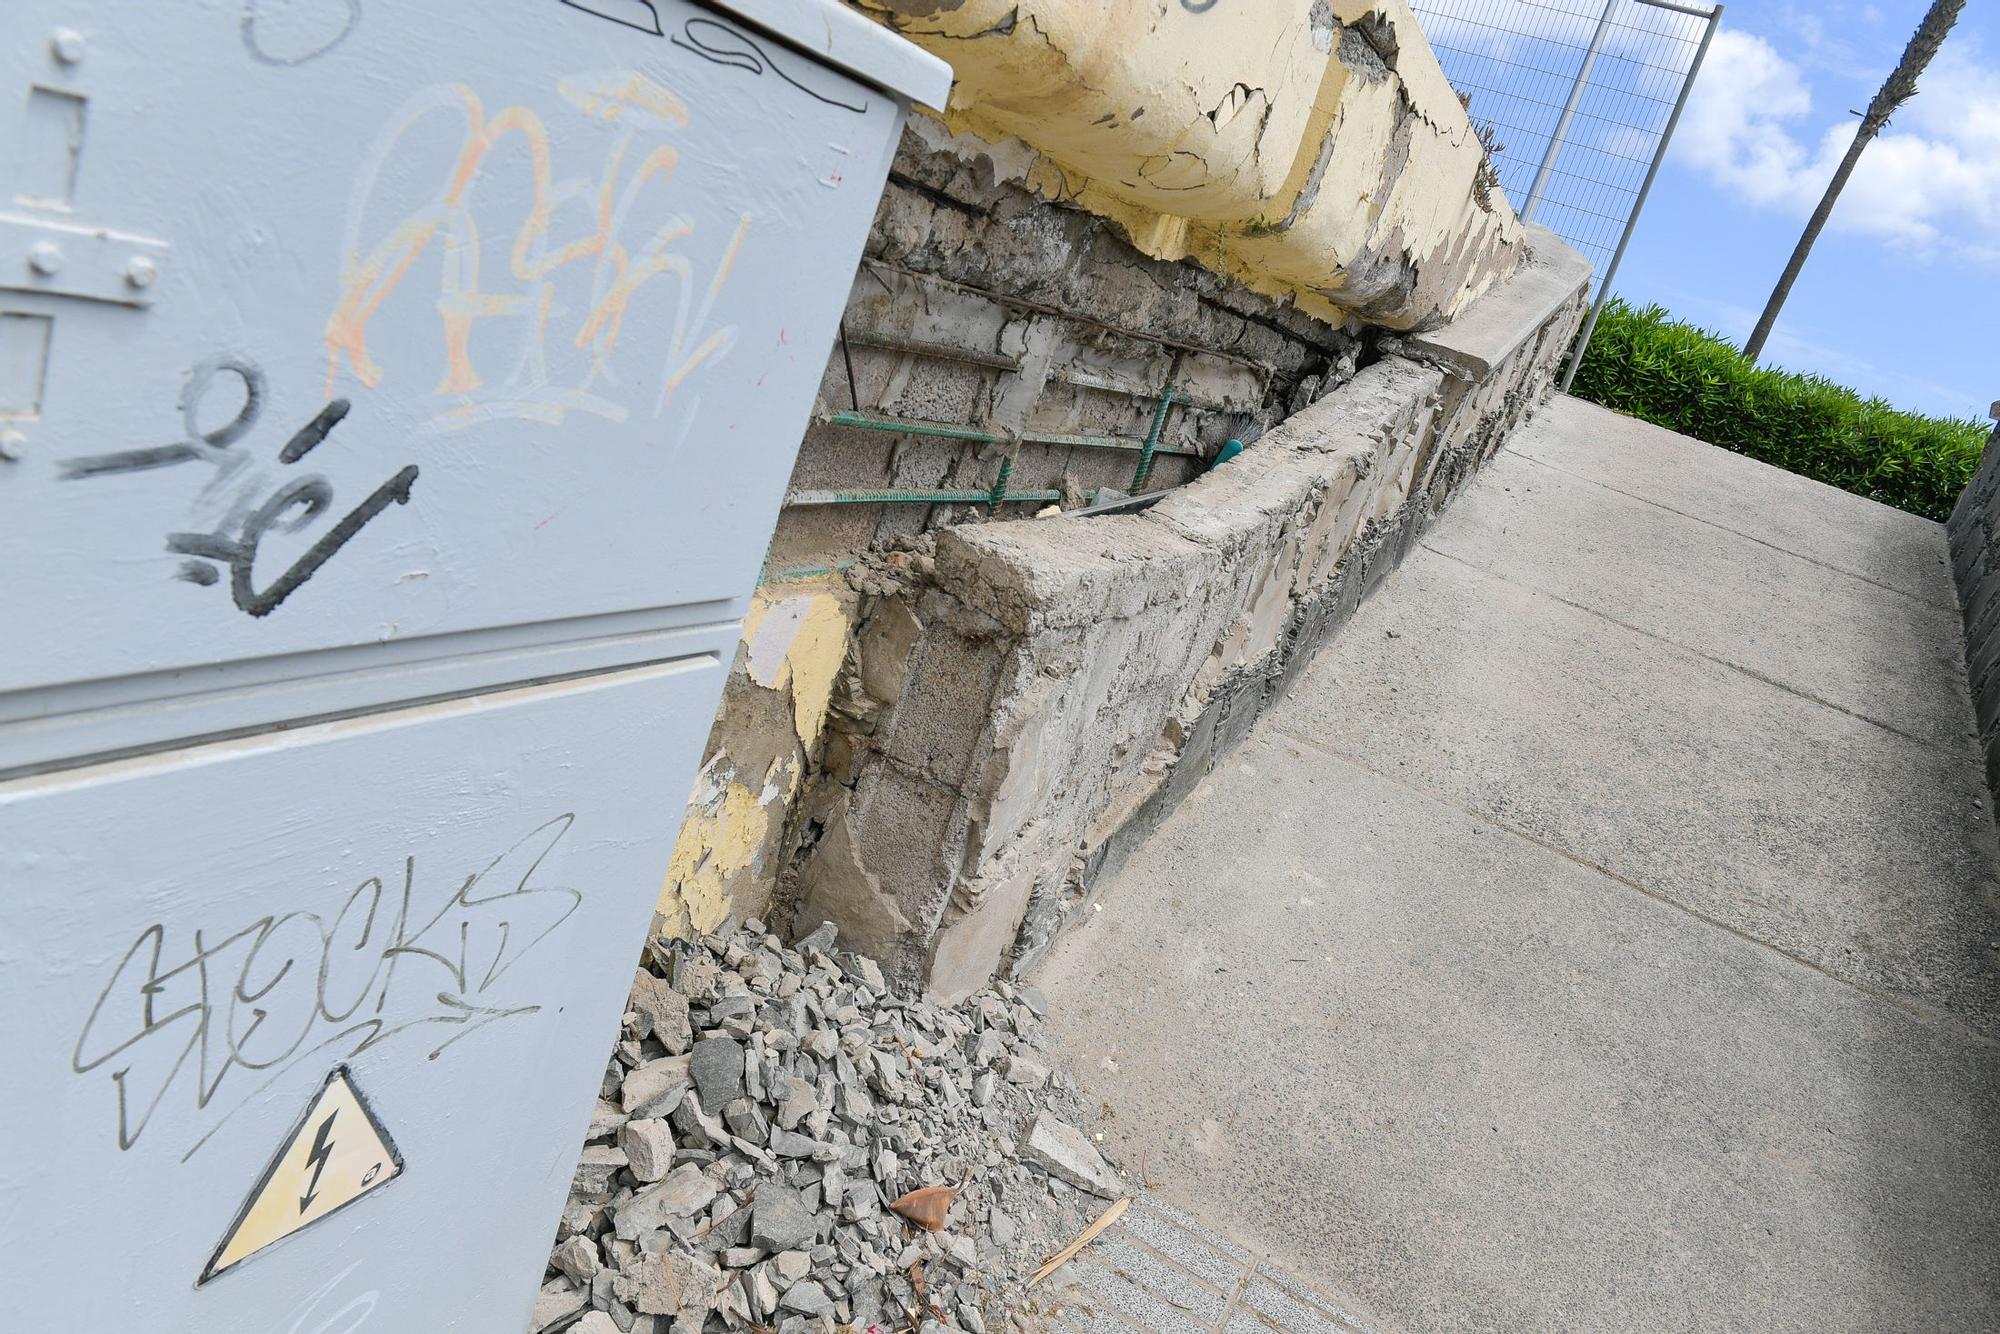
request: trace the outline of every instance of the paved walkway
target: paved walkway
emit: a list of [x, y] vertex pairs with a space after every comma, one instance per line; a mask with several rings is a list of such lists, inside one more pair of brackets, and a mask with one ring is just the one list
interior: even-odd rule
[[1979, 775], [1941, 528], [1572, 400], [1558, 400], [1479, 477], [1283, 703], [1174, 816], [1039, 972], [1059, 1034], [1090, 1094], [1104, 1102], [1108, 1147], [1171, 1205], [1336, 1299], [1344, 1321], [1387, 1330], [1982, 1330], [2000, 1328], [2000, 953], [1995, 838]]

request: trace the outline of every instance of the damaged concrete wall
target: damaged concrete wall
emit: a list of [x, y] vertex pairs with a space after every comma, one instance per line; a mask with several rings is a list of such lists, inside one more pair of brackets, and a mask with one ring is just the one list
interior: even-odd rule
[[[1228, 439], [1251, 439], [1351, 375], [1369, 350], [1361, 325], [1330, 326], [1195, 265], [1142, 256], [1104, 218], [1039, 199], [1022, 184], [1031, 153], [948, 133], [933, 120], [907, 130], [844, 316], [845, 342], [828, 360], [815, 416], [802, 445], [755, 600], [659, 902], [663, 932], [711, 932], [725, 920], [765, 914], [803, 831], [794, 814], [804, 777], [820, 763], [828, 695], [846, 652], [857, 596], [839, 574], [858, 554], [947, 525], [1028, 518], [1052, 504], [1068, 508], [1134, 487], [1146, 438], [1158, 434], [1145, 486], [1174, 487], [1201, 473]], [[1002, 475], [1010, 498], [990, 503]]]
[[[1102, 217], [1042, 201], [1024, 186], [1033, 157], [1019, 146], [948, 134], [936, 121], [919, 117], [905, 134], [847, 308], [844, 343], [828, 361], [816, 422], [803, 441], [768, 566], [772, 573], [830, 565], [871, 546], [953, 522], [1029, 516], [1053, 502], [1074, 508], [1104, 489], [1130, 491], [1163, 393], [1173, 387], [1146, 485], [1172, 487], [1196, 475], [1230, 438], [1250, 439], [1352, 372], [1367, 349], [1363, 325], [1328, 325], [1194, 265], [1147, 258]], [[973, 498], [923, 504], [923, 494], [944, 491]], [[988, 503], [1004, 469], [1008, 499]]]
[[[834, 782], [935, 794], [988, 782], [978, 745], [1025, 756], [1012, 740], [978, 742], [985, 715], [920, 723], [917, 696], [932, 691], [945, 715], [984, 693], [1011, 701], [994, 724], [1034, 739], [1033, 707], [1009, 694], [992, 649], [1026, 630], [917, 606], [900, 622], [879, 591], [864, 599], [849, 576], [856, 561], [956, 525], [987, 526], [1199, 478], [1228, 441], [1250, 441], [1348, 381], [1377, 356], [1382, 328], [1429, 328], [1506, 274], [1521, 256], [1523, 232], [1502, 199], [1477, 187], [1484, 153], [1401, 0], [1210, 6], [1095, 0], [862, 0], [860, 7], [951, 59], [959, 77], [947, 119], [913, 116], [893, 168], [768, 555], [765, 574], [660, 900], [661, 928], [676, 935], [797, 906], [802, 867], [848, 930], [886, 956], [957, 922], [945, 945], [977, 972], [1030, 898], [1049, 903], [1050, 879], [1010, 820], [1052, 797], [1019, 777], [973, 832], [856, 824], [806, 795]], [[1155, 634], [1144, 617], [1069, 648], [1076, 673], [1121, 662], [1113, 700], [1182, 698], [1197, 677], [1224, 693], [1248, 660], [1301, 638], [1290, 596], [1262, 587], [1261, 613], [1220, 660], [1202, 638], [1248, 589], [1217, 585], [1201, 537], [1169, 526], [1172, 503], [1147, 520], [1089, 529], [1088, 543], [1123, 528], [1171, 539], [1155, 565], [1190, 561], [1178, 586], [1127, 592], [1181, 606], [1160, 652], [1141, 666], [1114, 633]], [[1445, 483], [1409, 454], [1369, 465], [1382, 485], [1326, 479], [1361, 497], [1354, 520], [1375, 541], [1414, 486], [1436, 495]], [[1080, 715], [1105, 773], [1165, 773], [1185, 742]], [[880, 859], [895, 886], [833, 891], [843, 839], [856, 866]], [[1120, 829], [1143, 795], [1126, 782], [1092, 825]], [[1489, 376], [1441, 379], [1435, 395], [1489, 388]], [[896, 645], [919, 656], [923, 690], [906, 685]], [[899, 720], [876, 744], [868, 720], [893, 700]], [[935, 971], [929, 952], [902, 970], [911, 979]], [[954, 917], [935, 898], [944, 886], [960, 893]], [[865, 604], [868, 632], [857, 649], [851, 631]], [[1095, 848], [1111, 839], [1065, 830]], [[906, 837], [889, 853], [870, 840]]]
[[1399, 330], [1427, 328], [1452, 315], [1513, 268], [1524, 232], [1503, 198], [1483, 184], [1484, 150], [1404, 0], [1205, 0], [848, 0], [858, 8], [952, 63], [956, 77], [946, 121], [991, 141], [1019, 140], [1037, 155], [1027, 178], [1037, 191], [1115, 220], [1139, 249], [1161, 259], [1189, 258], [1334, 322], [1351, 315]]
[[862, 598], [855, 650], [837, 685], [823, 762], [803, 799], [804, 847], [781, 909], [800, 931], [830, 919], [853, 945], [877, 956], [895, 979], [949, 997], [969, 993], [995, 971], [1028, 967], [1124, 855], [1239, 736], [1401, 557], [1458, 485], [1543, 397], [1582, 312], [1589, 266], [1548, 232], [1534, 228], [1534, 261], [1441, 332], [1410, 338], [1238, 456], [1140, 514], [945, 528], [924, 544], [849, 573]]
[[[2000, 428], [1998, 424], [1984, 451], [1977, 472], [1962, 493], [1946, 525], [1960, 605], [1966, 629], [1968, 678], [1989, 784], [1996, 795], [1995, 814], [2000, 819]], [[2000, 401], [1992, 406], [1992, 416], [2000, 423]]]

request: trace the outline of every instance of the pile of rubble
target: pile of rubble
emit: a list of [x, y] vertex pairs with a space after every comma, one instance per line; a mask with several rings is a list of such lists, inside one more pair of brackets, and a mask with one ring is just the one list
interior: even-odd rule
[[893, 995], [872, 960], [836, 953], [830, 925], [789, 949], [754, 920], [730, 936], [655, 944], [638, 974], [530, 1327], [530, 1334], [695, 1334], [700, 1331], [984, 1333], [1032, 1264], [1070, 1239], [1125, 1186], [1082, 1131], [1074, 1084], [1053, 1069], [1039, 1024], [1046, 1004], [1033, 989], [1000, 983], [951, 1008]]

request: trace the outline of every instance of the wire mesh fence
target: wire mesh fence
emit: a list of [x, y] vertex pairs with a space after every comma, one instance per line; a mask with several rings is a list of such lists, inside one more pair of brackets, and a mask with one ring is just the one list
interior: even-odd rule
[[1466, 101], [1469, 116], [1486, 134], [1502, 191], [1523, 217], [1550, 227], [1592, 261], [1596, 301], [1582, 341], [1588, 339], [1721, 13], [1721, 8], [1662, 0], [1413, 0], [1413, 8], [1448, 79]]
[[1592, 260], [1597, 275], [1606, 274], [1712, 21], [1710, 9], [1633, 0], [1417, 0], [1413, 7], [1450, 82], [1468, 101], [1474, 123], [1490, 125], [1503, 147], [1493, 155], [1503, 191], [1520, 213], [1548, 226]]

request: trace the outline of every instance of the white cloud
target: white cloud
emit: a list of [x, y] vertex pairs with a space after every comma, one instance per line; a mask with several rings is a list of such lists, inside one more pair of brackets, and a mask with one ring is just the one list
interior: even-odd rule
[[1749, 201], [1765, 205], [1789, 201], [1795, 182], [1807, 165], [1809, 157], [1790, 132], [1788, 124], [1811, 111], [1811, 95], [1798, 69], [1759, 37], [1725, 28], [1716, 34], [1703, 69], [1680, 122], [1672, 149], [1673, 155]]
[[[2000, 74], [1981, 65], [1975, 43], [1947, 47], [1921, 81], [1921, 93], [1864, 153], [1836, 209], [1832, 227], [1885, 237], [1920, 251], [1943, 247], [1968, 257], [2000, 261], [2000, 85]], [[1816, 111], [1801, 70], [1760, 37], [1726, 29], [1717, 35], [1676, 137], [1674, 156], [1749, 204], [1803, 216], [1815, 205], [1853, 137], [1857, 122], [1845, 106]], [[1839, 117], [1809, 140], [1811, 120]]]

